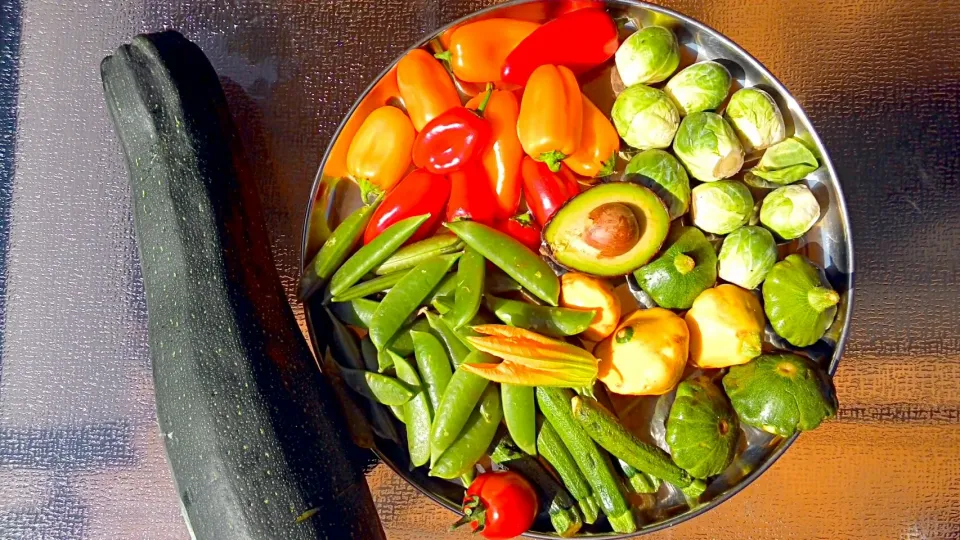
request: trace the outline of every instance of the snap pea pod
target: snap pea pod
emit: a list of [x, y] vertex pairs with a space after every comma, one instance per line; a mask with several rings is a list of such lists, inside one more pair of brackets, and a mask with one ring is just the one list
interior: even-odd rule
[[522, 287], [515, 280], [499, 269], [489, 272], [485, 281], [485, 292], [496, 295], [511, 292], [521, 291]]
[[523, 386], [511, 384], [501, 384], [501, 391], [504, 419], [510, 435], [518, 447], [528, 454], [537, 456], [536, 439], [536, 410], [534, 388], [530, 386]]
[[599, 507], [589, 484], [574, 459], [561, 440], [559, 436], [549, 422], [543, 421], [540, 426], [537, 440], [538, 452], [558, 473], [563, 483], [578, 502], [586, 523], [593, 524], [599, 516]]
[[394, 406], [403, 405], [415, 396], [414, 391], [396, 378], [370, 371], [347, 368], [340, 366], [340, 372], [344, 381], [350, 389], [367, 398], [383, 405]]
[[426, 312], [426, 317], [429, 325], [440, 339], [443, 341], [454, 369], [458, 367], [471, 352], [470, 348], [449, 326], [442, 318], [430, 312]]
[[502, 414], [499, 391], [496, 385], [489, 385], [485, 390], [480, 400], [479, 407], [473, 410], [456, 439], [432, 465], [429, 474], [432, 476], [447, 479], [454, 479], [468, 472], [487, 452], [492, 442], [502, 418]]
[[509, 434], [503, 434], [490, 456], [492, 461], [519, 473], [529, 480], [537, 492], [540, 512], [548, 514], [555, 531], [562, 537], [573, 537], [584, 524], [577, 503], [571, 495], [535, 458], [521, 450]]
[[500, 298], [490, 295], [485, 295], [486, 307], [491, 311], [503, 322], [508, 325], [526, 329], [545, 335], [555, 337], [561, 337], [579, 334], [588, 328], [596, 315], [594, 311], [559, 307], [538, 306], [519, 301]]
[[434, 335], [428, 332], [411, 331], [410, 334], [412, 338], [417, 366], [431, 405], [432, 410], [437, 411], [443, 394], [446, 389], [452, 376], [452, 369], [444, 347]]
[[649, 475], [629, 465], [621, 459], [618, 459], [620, 467], [624, 474], [631, 489], [638, 494], [652, 494], [657, 492], [661, 484], [661, 480], [651, 475]]
[[429, 213], [424, 215], [411, 217], [400, 221], [392, 225], [368, 244], [356, 251], [332, 276], [329, 283], [329, 291], [332, 296], [337, 296], [361, 279], [366, 274], [372, 270], [392, 254], [415, 233], [418, 228], [429, 218]]
[[314, 294], [345, 260], [362, 236], [364, 231], [379, 203], [379, 199], [373, 203], [358, 209], [340, 223], [324, 243], [317, 255], [313, 258], [304, 271], [300, 285], [300, 298], [305, 299]]
[[432, 302], [454, 297], [457, 285], [457, 273], [450, 273], [445, 276], [426, 300], [420, 305], [422, 306], [434, 304]]
[[[381, 437], [395, 442], [401, 445], [402, 441], [394, 423], [390, 419], [386, 406], [374, 405], [371, 408], [371, 422], [374, 432]], [[364, 366], [367, 371], [377, 371], [378, 367], [377, 352], [375, 347], [369, 339], [369, 336], [365, 336], [360, 343], [361, 354]], [[402, 406], [388, 406], [392, 413], [403, 423], [405, 422], [402, 412]]]
[[321, 370], [330, 383], [348, 423], [351, 438], [358, 446], [369, 448], [373, 446], [372, 427], [366, 418], [371, 404], [355, 401], [349, 393], [340, 371], [340, 366], [346, 366], [358, 369], [364, 367], [356, 337], [327, 310], [320, 317], [326, 317], [331, 337], [328, 353], [321, 356]]
[[373, 317], [369, 328], [371, 340], [380, 350], [400, 330], [409, 316], [413, 313], [447, 273], [460, 256], [459, 254], [436, 256], [419, 264], [403, 277], [382, 300]]
[[696, 499], [701, 495], [705, 485], [702, 481], [696, 480], [685, 471], [673, 463], [669, 455], [659, 448], [643, 442], [625, 428], [613, 414], [607, 411], [593, 399], [577, 396], [571, 399], [571, 415], [589, 436], [610, 453], [638, 470], [648, 473], [672, 484], [682, 491], [689, 497]]
[[455, 296], [455, 303], [453, 308], [443, 317], [449, 322], [449, 326], [455, 330], [467, 323], [476, 315], [479, 310], [483, 294], [483, 287], [485, 276], [485, 259], [480, 253], [471, 247], [467, 247], [458, 265], [457, 277], [458, 281]]
[[447, 316], [447, 314], [453, 310], [455, 306], [455, 299], [451, 296], [434, 299], [431, 303], [431, 306], [443, 317]]
[[[429, 431], [431, 423], [431, 410], [426, 392], [419, 391], [417, 395], [403, 406], [403, 414], [405, 419], [406, 429], [411, 465], [417, 467], [426, 464], [430, 459], [430, 444]], [[393, 361], [399, 379], [418, 390], [422, 390], [421, 382], [415, 368], [405, 359], [389, 351], [389, 353], [394, 355]]]
[[342, 323], [364, 329], [368, 329], [374, 314], [380, 302], [363, 298], [357, 298], [348, 302], [336, 303], [329, 303], [328, 308]]
[[[444, 453], [457, 438], [489, 383], [486, 379], [458, 368], [453, 374], [448, 385], [442, 396], [430, 430], [431, 460], [435, 461]], [[464, 358], [463, 363], [487, 362], [487, 357], [480, 352], [472, 352]]]
[[543, 259], [519, 242], [511, 237], [483, 224], [465, 220], [446, 223], [446, 227], [463, 240], [466, 244], [479, 252], [488, 260], [501, 269], [525, 288], [550, 305], [557, 306], [560, 289], [560, 280]]
[[405, 276], [409, 272], [405, 271], [401, 271], [394, 273], [376, 277], [366, 281], [361, 282], [349, 288], [339, 295], [332, 297], [331, 301], [335, 303], [345, 302], [359, 298], [363, 298], [371, 295], [389, 290]]
[[401, 271], [408, 270], [435, 256], [457, 252], [463, 248], [463, 243], [453, 234], [441, 234], [410, 244], [399, 249], [373, 270], [376, 275], [386, 275]]
[[590, 486], [613, 529], [620, 533], [630, 533], [636, 531], [636, 525], [632, 511], [622, 491], [622, 487], [613, 470], [609, 457], [598, 448], [596, 444], [574, 417], [570, 406], [575, 395], [567, 389], [538, 387], [536, 393], [539, 406], [547, 420], [555, 430], [577, 464]]
[[414, 353], [411, 331], [420, 331], [425, 332], [430, 330], [428, 322], [422, 318], [417, 318], [402, 328], [390, 341], [386, 347], [399, 355], [403, 357], [407, 357]]

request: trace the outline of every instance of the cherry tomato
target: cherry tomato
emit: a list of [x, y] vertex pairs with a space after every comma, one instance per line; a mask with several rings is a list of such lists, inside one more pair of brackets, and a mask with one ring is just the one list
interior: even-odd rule
[[453, 528], [469, 523], [473, 531], [481, 533], [483, 537], [493, 540], [513, 538], [522, 534], [530, 528], [536, 516], [538, 509], [537, 495], [528, 481], [520, 475], [512, 471], [496, 471], [481, 474], [470, 485], [465, 495], [462, 507], [465, 514], [463, 518], [455, 524]]
[[535, 222], [530, 214], [526, 213], [509, 218], [498, 223], [496, 228], [502, 232], [517, 240], [535, 252], [538, 252], [541, 242], [541, 228]]
[[443, 212], [451, 191], [450, 181], [446, 177], [434, 174], [422, 169], [417, 169], [408, 174], [387, 195], [376, 210], [364, 232], [364, 244], [368, 243], [390, 226], [403, 219], [428, 213], [432, 216], [422, 225], [406, 243], [411, 243], [429, 236], [435, 231], [443, 217]]

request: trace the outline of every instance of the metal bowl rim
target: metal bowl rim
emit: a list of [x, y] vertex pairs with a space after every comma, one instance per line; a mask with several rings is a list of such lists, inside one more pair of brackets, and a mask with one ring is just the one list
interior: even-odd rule
[[[306, 250], [309, 237], [310, 219], [316, 195], [323, 178], [323, 171], [332, 149], [347, 122], [363, 100], [380, 80], [410, 51], [424, 46], [437, 36], [451, 28], [477, 17], [506, 8], [529, 3], [540, 2], [544, 0], [510, 0], [504, 3], [486, 7], [459, 18], [428, 34], [418, 42], [401, 53], [380, 72], [357, 98], [330, 139], [315, 178], [305, 210], [301, 244], [301, 269], [306, 263]], [[855, 256], [851, 226], [843, 190], [827, 149], [814, 128], [809, 133], [816, 144], [834, 187], [847, 253], [847, 293], [843, 327], [828, 367], [828, 374], [834, 375], [849, 337], [854, 306]], [[626, 540], [669, 528], [699, 516], [728, 500], [751, 484], [777, 461], [799, 437], [799, 432], [779, 444], [778, 448], [757, 468], [738, 482], [735, 486], [699, 507], [627, 534], [603, 534], [577, 537], [607, 540]], [[793, 100], [799, 106], [791, 113], [800, 115], [807, 125], [814, 127], [799, 102], [773, 74], [756, 58], [722, 33], [695, 19], [667, 8], [637, 0], [609, 0], [606, 2], [636, 7], [669, 16], [713, 37], [740, 54], [736, 61], [748, 61], [755, 69], [764, 74], [780, 94]], [[399, 466], [375, 447], [371, 451], [397, 474], [421, 493], [446, 509], [462, 515], [460, 508], [422, 486], [410, 476], [407, 469]], [[305, 305], [304, 313], [310, 339], [316, 353], [317, 341], [309, 310]], [[549, 540], [558, 536], [532, 532], [527, 532], [525, 537]]]

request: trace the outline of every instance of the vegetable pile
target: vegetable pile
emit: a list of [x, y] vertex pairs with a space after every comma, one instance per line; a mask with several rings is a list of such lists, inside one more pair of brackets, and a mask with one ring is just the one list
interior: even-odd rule
[[[731, 91], [734, 81], [721, 59], [682, 66], [679, 42], [671, 29], [650, 25], [622, 38], [615, 21], [594, 1], [542, 23], [500, 18], [464, 23], [431, 43], [436, 55], [420, 49], [409, 51], [360, 104], [331, 151], [326, 168], [357, 183], [365, 203], [331, 230], [303, 274], [302, 297], [317, 295], [328, 310], [339, 345], [331, 348], [345, 385], [368, 400], [369, 420], [377, 436], [408, 447], [411, 467], [429, 467], [429, 475], [468, 486], [462, 521], [489, 538], [509, 538], [530, 528], [537, 514], [564, 538], [582, 531], [630, 533], [654, 518], [654, 493], [674, 490], [695, 507], [711, 479], [732, 466], [747, 429], [788, 437], [835, 414], [837, 405], [830, 379], [804, 349], [820, 341], [834, 322], [840, 297], [813, 262], [789, 250], [821, 217], [817, 198], [801, 181], [820, 166], [813, 152], [789, 131], [776, 101], [759, 87]], [[607, 112], [586, 95], [582, 82], [613, 64], [625, 87]], [[675, 396], [659, 441], [631, 412], [644, 396]]]

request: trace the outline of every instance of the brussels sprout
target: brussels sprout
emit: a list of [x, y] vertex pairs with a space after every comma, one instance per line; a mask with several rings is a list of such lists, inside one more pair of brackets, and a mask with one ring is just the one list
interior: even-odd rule
[[720, 106], [728, 94], [731, 84], [731, 77], [729, 71], [722, 65], [713, 61], [705, 61], [688, 66], [668, 81], [664, 88], [665, 93], [673, 100], [682, 116], [701, 111], [713, 110]]
[[674, 152], [693, 177], [704, 182], [711, 182], [732, 176], [742, 168], [744, 157], [744, 151], [733, 130], [721, 116], [710, 112], [697, 112], [689, 115], [681, 122], [673, 144]]
[[753, 199], [748, 187], [741, 182], [730, 180], [716, 182], [699, 185], [692, 190], [691, 208], [693, 223], [702, 230], [712, 233], [723, 235], [734, 231], [747, 223], [753, 211]]
[[677, 68], [680, 60], [679, 45], [675, 35], [671, 30], [660, 26], [652, 26], [641, 29], [630, 36], [621, 44], [615, 55], [615, 62], [620, 76], [625, 85], [629, 87], [639, 83], [647, 84], [660, 82], [667, 79]]
[[676, 218], [686, 213], [689, 207], [691, 189], [686, 171], [674, 156], [665, 151], [657, 149], [651, 149], [642, 152], [633, 157], [625, 168], [624, 175], [635, 175], [636, 180], [654, 192], [666, 204], [671, 221]]
[[785, 185], [801, 180], [818, 168], [819, 164], [813, 153], [801, 142], [794, 138], [789, 138], [768, 148], [764, 153], [758, 165], [749, 171], [753, 175], [775, 184]]
[[803, 185], [790, 185], [774, 190], [765, 197], [762, 204], [760, 214], [760, 222], [785, 240], [792, 240], [802, 236], [813, 227], [820, 217], [820, 206], [810, 189]]
[[653, 148], [665, 148], [669, 147], [680, 122], [679, 114], [673, 102], [660, 90], [639, 84], [628, 88], [618, 95], [612, 109], [611, 114], [615, 126], [619, 134], [630, 146], [642, 150]]
[[775, 239], [769, 231], [761, 227], [751, 226], [744, 226], [725, 237], [719, 256], [719, 276], [724, 280], [746, 289], [754, 289], [764, 280], [767, 274], [777, 261], [777, 251]]
[[744, 88], [734, 93], [725, 109], [724, 116], [733, 127], [747, 152], [764, 149], [781, 141], [786, 137], [786, 130], [783, 118], [780, 110], [773, 98], [763, 90], [756, 88]]

